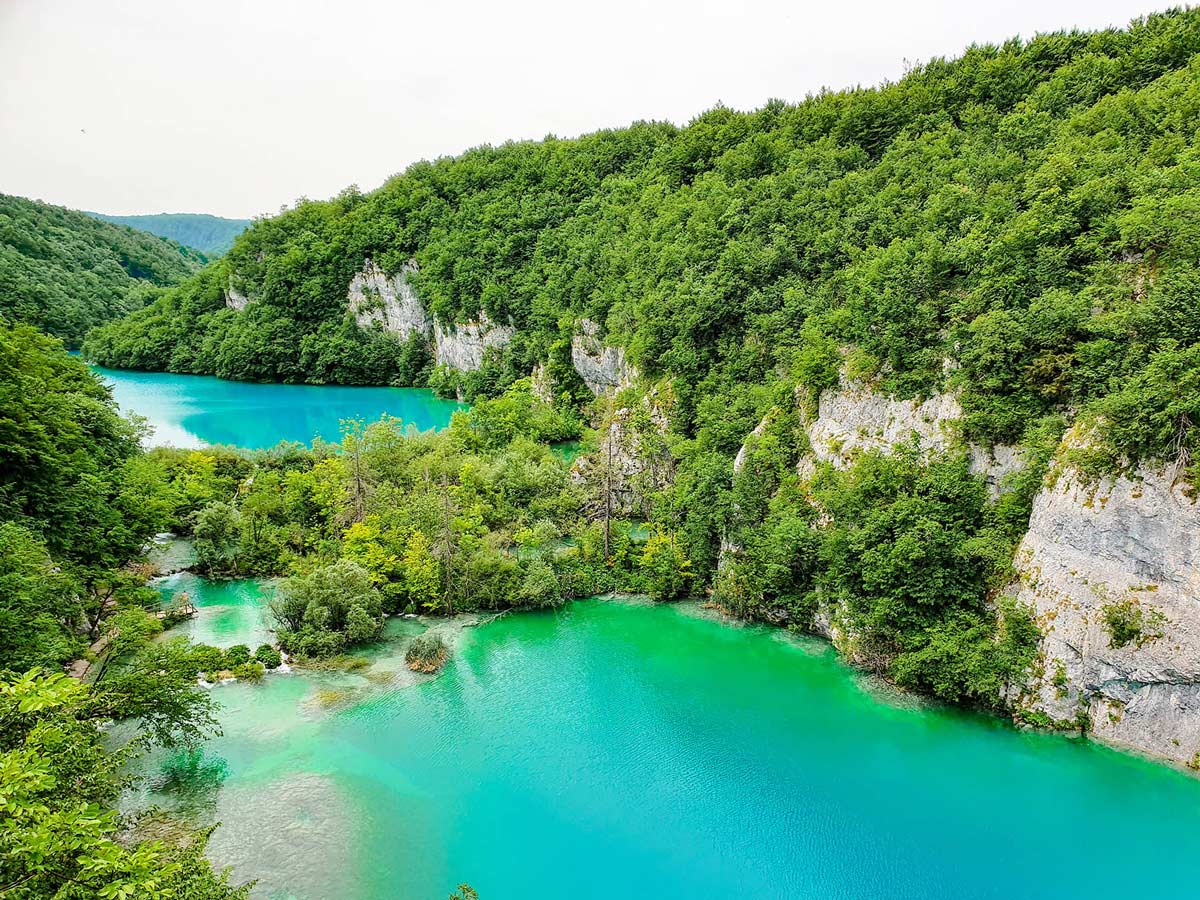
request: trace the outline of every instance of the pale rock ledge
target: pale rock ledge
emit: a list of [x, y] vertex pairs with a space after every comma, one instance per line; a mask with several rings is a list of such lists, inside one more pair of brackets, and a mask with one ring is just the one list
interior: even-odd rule
[[416, 263], [410, 261], [391, 279], [372, 259], [367, 259], [362, 270], [354, 275], [348, 288], [347, 301], [359, 327], [367, 329], [377, 326], [405, 341], [414, 333], [429, 339], [432, 332], [432, 324], [408, 277], [417, 271]]
[[240, 312], [246, 308], [250, 301], [248, 296], [235, 287], [231, 279], [224, 293], [225, 304], [227, 308], [235, 310]]
[[[813, 453], [800, 461], [800, 472], [811, 470], [814, 461], [826, 462], [837, 468], [849, 467], [857, 456], [867, 452], [891, 452], [895, 447], [915, 440], [922, 455], [934, 455], [951, 449], [957, 440], [957, 429], [964, 412], [956, 396], [950, 393], [938, 393], [924, 400], [900, 399], [878, 392], [867, 382], [846, 380], [844, 376], [839, 386], [822, 391], [818, 399], [817, 416], [805, 427]], [[969, 449], [971, 471], [985, 480], [993, 497], [998, 496], [1005, 477], [1024, 468], [1020, 448], [1012, 445], [996, 445], [990, 449], [972, 444]]]
[[501, 350], [510, 343], [516, 333], [514, 328], [492, 322], [485, 312], [481, 312], [478, 320], [444, 327], [437, 319], [433, 324], [436, 363], [460, 371], [473, 371], [481, 368], [486, 352], [491, 349]]
[[[1200, 508], [1172, 466], [1156, 468], [1142, 467], [1134, 473], [1091, 481], [1069, 468], [1035, 498], [1030, 527], [1017, 552], [1018, 599], [1033, 606], [1043, 637], [1039, 673], [1025, 704], [1058, 720], [1073, 720], [1080, 711], [1089, 715], [1093, 732], [1100, 739], [1187, 764], [1200, 752]], [[1145, 625], [1143, 638], [1116, 647], [1105, 623], [1105, 606], [1132, 603]], [[1081, 440], [1075, 428], [1063, 439], [1066, 449]]]
[[599, 337], [599, 326], [591, 320], [584, 318], [579, 321], [580, 331], [572, 336], [572, 363], [587, 387], [596, 396], [612, 393], [632, 383], [638, 375], [636, 368], [626, 362], [624, 348], [604, 344]]

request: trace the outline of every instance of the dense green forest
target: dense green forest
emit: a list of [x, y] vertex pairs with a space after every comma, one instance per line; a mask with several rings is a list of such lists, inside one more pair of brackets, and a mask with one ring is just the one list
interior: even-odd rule
[[[133, 838], [138, 823], [115, 812], [117, 797], [131, 783], [124, 764], [151, 744], [188, 748], [216, 730], [210, 697], [195, 686], [205, 658], [184, 641], [154, 642], [162, 624], [148, 612], [158, 602], [139, 563], [148, 538], [170, 521], [154, 469], [140, 453], [138, 427], [120, 418], [106, 389], [80, 361], [68, 355], [61, 342], [24, 325], [0, 326], [0, 894], [17, 900], [175, 897], [190, 900], [238, 900], [247, 894], [213, 871], [202, 855], [207, 836], [177, 829], [173, 841]], [[60, 666], [85, 654], [89, 641], [106, 640], [106, 658], [88, 682], [63, 675]], [[139, 723], [136, 736], [115, 751], [104, 727], [125, 720]]]
[[[369, 256], [391, 273], [413, 258], [422, 301], [444, 323], [486, 314], [517, 326], [518, 338], [479, 372], [434, 380], [473, 395], [495, 394], [544, 359], [557, 357], [581, 316], [597, 321], [647, 377], [669, 379], [678, 402], [672, 426], [688, 436], [719, 428], [726, 451], [758, 420], [743, 388], [801, 375], [797, 360], [830, 345], [853, 348], [852, 368], [904, 397], [948, 387], [959, 389], [971, 438], [1019, 441], [1028, 422], [1057, 411], [1099, 407], [1112, 414], [1115, 441], [1135, 455], [1159, 453], [1180, 439], [1161, 372], [1195, 373], [1200, 158], [1194, 124], [1200, 104], [1200, 11], [1178, 11], [1135, 22], [1128, 30], [1059, 33], [969, 49], [959, 60], [934, 60], [881, 88], [822, 93], [795, 105], [774, 101], [752, 114], [717, 107], [683, 128], [649, 122], [583, 137], [476, 148], [456, 158], [419, 163], [368, 195], [351, 188], [329, 202], [305, 202], [246, 231], [223, 259], [145, 309], [92, 335], [87, 352], [104, 364], [282, 381], [401, 382], [428, 376], [346, 317], [346, 284]], [[241, 312], [225, 308], [222, 297], [231, 277], [252, 302]]]
[[148, 232], [200, 251], [210, 258], [218, 256], [229, 250], [235, 238], [251, 225], [251, 219], [229, 219], [208, 214], [170, 213], [120, 216], [89, 212], [90, 216], [109, 222]]
[[84, 213], [0, 193], [0, 317], [27, 322], [66, 341], [70, 347], [78, 347], [88, 329], [142, 307], [162, 287], [176, 284], [201, 267], [206, 258], [201, 254], [154, 236], [97, 220]]

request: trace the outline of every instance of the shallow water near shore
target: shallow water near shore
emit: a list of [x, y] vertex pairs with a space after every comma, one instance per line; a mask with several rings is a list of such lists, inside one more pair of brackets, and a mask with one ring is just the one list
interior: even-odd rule
[[229, 381], [207, 376], [92, 368], [111, 388], [122, 413], [135, 413], [146, 418], [154, 430], [148, 442], [151, 446], [199, 447], [208, 444], [229, 444], [254, 449], [268, 448], [283, 440], [310, 443], [316, 435], [331, 443], [340, 440], [342, 420], [358, 418], [373, 422], [386, 413], [421, 431], [446, 427], [453, 412], [466, 406], [437, 396], [429, 389], [322, 385], [269, 384]]
[[512, 614], [474, 627], [436, 621], [455, 649], [443, 674], [431, 678], [406, 671], [401, 654], [425, 621], [392, 619], [368, 669], [349, 673], [294, 673], [214, 688], [224, 730], [189, 767], [163, 753], [144, 762], [157, 788], [132, 802], [156, 802], [195, 823], [221, 820], [209, 851], [241, 879], [259, 878], [254, 896], [276, 900], [440, 898], [466, 880], [486, 899], [542, 897], [1066, 898], [1106, 896], [1181, 898], [1194, 896], [1194, 863], [1200, 848], [1200, 783], [1183, 773], [1086, 742], [1016, 730], [999, 720], [920, 704], [883, 702], [826, 645], [758, 627], [730, 627], [692, 607], [589, 600], [549, 612]]

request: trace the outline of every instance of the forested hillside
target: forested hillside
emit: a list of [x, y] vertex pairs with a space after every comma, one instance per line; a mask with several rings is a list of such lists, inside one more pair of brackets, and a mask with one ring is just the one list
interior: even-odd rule
[[63, 339], [69, 346], [78, 347], [88, 329], [141, 308], [159, 287], [174, 285], [201, 267], [204, 255], [151, 235], [97, 220], [86, 214], [23, 198], [0, 194], [0, 317], [26, 322]]
[[[1081, 642], [1118, 653], [1158, 638], [1153, 599], [1176, 598], [1191, 576], [1153, 558], [1188, 559], [1181, 485], [1194, 481], [1200, 392], [1200, 11], [1175, 11], [1105, 32], [1050, 34], [926, 63], [895, 84], [775, 103], [750, 114], [715, 108], [684, 128], [644, 123], [574, 139], [510, 144], [416, 165], [366, 196], [353, 189], [254, 224], [223, 258], [142, 310], [90, 333], [84, 352], [104, 364], [265, 380], [427, 384], [471, 398], [533, 396], [559, 417], [582, 412], [598, 429], [570, 476], [583, 523], [543, 514], [550, 527], [619, 571], [632, 522], [646, 523], [651, 539], [630, 576], [613, 584], [665, 597], [704, 594], [725, 611], [827, 635], [854, 661], [915, 689], [1064, 724], [1107, 713], [1105, 659], [1074, 650]], [[1189, 759], [1169, 690], [1200, 694], [1200, 678], [1172, 656], [1161, 667], [1162, 702], [1123, 740]], [[445, 474], [441, 502], [471, 522], [474, 494], [498, 489], [474, 464]], [[1128, 473], [1126, 511], [1100, 519], [1085, 479]], [[478, 582], [471, 552], [439, 564], [447, 604]], [[412, 520], [381, 540], [380, 560], [404, 556]], [[1177, 647], [1190, 647], [1189, 605], [1170, 599]], [[1062, 647], [1048, 645], [1054, 621], [1093, 635]], [[1055, 585], [1023, 565], [1044, 540]], [[572, 553], [547, 555], [561, 584], [574, 584]], [[1114, 687], [1113, 704], [1126, 704], [1144, 688], [1132, 677]], [[1068, 528], [1079, 559], [1051, 552]], [[1120, 576], [1119, 598], [1099, 595], [1093, 584]], [[1046, 513], [1022, 558], [1038, 496]], [[1032, 713], [1017, 697], [1023, 683], [1042, 699]], [[467, 542], [482, 552], [490, 527], [482, 526]], [[1140, 535], [1130, 522], [1157, 522], [1154, 534]], [[1058, 501], [1046, 494], [1067, 470]], [[1144, 672], [1145, 656], [1118, 662]], [[548, 482], [526, 478], [531, 498]], [[1121, 622], [1145, 625], [1135, 640]]]
[[197, 249], [209, 257], [219, 256], [229, 250], [235, 238], [251, 224], [251, 219], [230, 219], [207, 214], [169, 213], [123, 216], [89, 212], [88, 214], [98, 219], [154, 234], [174, 241], [186, 247]]
[[[825, 93], [795, 105], [774, 101], [753, 114], [715, 108], [683, 128], [648, 123], [578, 138], [478, 148], [453, 159], [417, 164], [370, 195], [351, 190], [329, 202], [308, 202], [247, 230], [226, 257], [143, 311], [92, 336], [88, 352], [106, 364], [213, 373], [229, 378], [390, 382], [414, 374], [366, 333], [347, 325], [346, 285], [368, 256], [392, 274], [414, 259], [416, 291], [441, 322], [488, 317], [516, 326], [518, 339], [465, 382], [467, 393], [493, 392], [558, 351], [580, 317], [594, 319], [646, 375], [674, 379], [678, 429], [693, 434], [713, 411], [754, 424], [741, 384], [769, 382], [825, 343], [852, 347], [855, 371], [882, 375], [887, 387], [909, 397], [952, 383], [961, 387], [969, 433], [984, 440], [1019, 438], [1025, 422], [1057, 408], [1112, 402], [1145, 367], [1187, 369], [1195, 362], [1200, 157], [1194, 124], [1200, 101], [1200, 11], [1155, 16], [1124, 31], [1056, 34], [969, 49], [959, 60], [934, 60], [884, 88]], [[1122, 438], [1136, 452], [1162, 446], [1155, 429], [1138, 427]], [[230, 280], [253, 301], [243, 312], [225, 307]]]

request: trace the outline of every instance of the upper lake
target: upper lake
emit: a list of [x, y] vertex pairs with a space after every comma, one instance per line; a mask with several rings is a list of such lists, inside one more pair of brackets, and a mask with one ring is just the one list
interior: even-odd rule
[[270, 447], [281, 441], [311, 442], [315, 436], [334, 442], [340, 440], [342, 420], [359, 418], [372, 422], [387, 413], [420, 430], [446, 427], [454, 410], [465, 408], [463, 404], [439, 398], [431, 390], [411, 388], [327, 386], [247, 383], [202, 376], [92, 368], [111, 388], [122, 413], [134, 413], [145, 418], [154, 430], [148, 443], [155, 446], [198, 447], [208, 444], [228, 444], [255, 449]]

